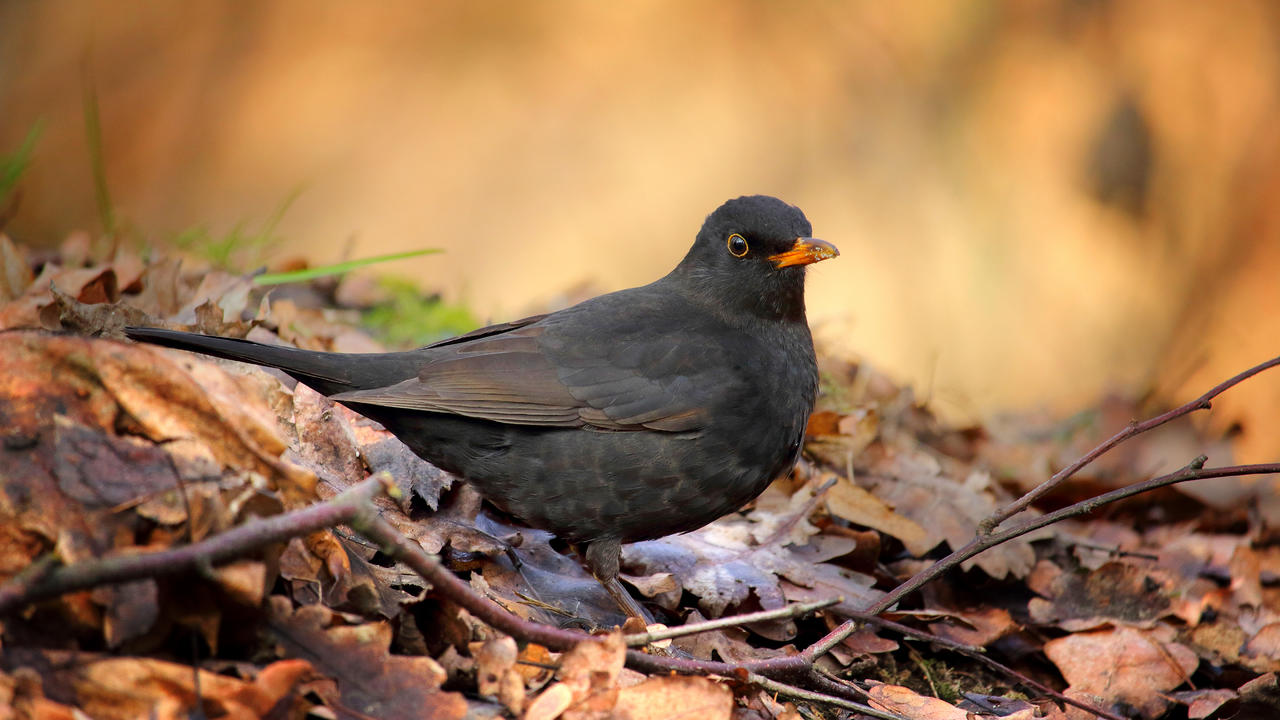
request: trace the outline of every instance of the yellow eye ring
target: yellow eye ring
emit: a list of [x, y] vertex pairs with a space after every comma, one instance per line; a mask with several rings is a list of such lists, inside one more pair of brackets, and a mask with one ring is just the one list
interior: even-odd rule
[[729, 236], [727, 240], [727, 246], [729, 253], [738, 258], [745, 256], [749, 250], [748, 244], [745, 238], [737, 232]]

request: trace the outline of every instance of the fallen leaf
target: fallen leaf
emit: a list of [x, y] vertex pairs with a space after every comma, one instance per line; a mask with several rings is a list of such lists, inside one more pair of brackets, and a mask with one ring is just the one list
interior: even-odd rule
[[386, 623], [370, 623], [354, 626], [340, 625], [332, 612], [319, 606], [306, 606], [294, 611], [287, 599], [274, 595], [270, 607], [270, 627], [287, 656], [307, 660], [317, 671], [335, 680], [336, 693], [328, 693], [323, 697], [331, 707], [340, 707], [384, 718], [462, 718], [468, 706], [460, 694], [439, 690], [446, 677], [444, 669], [431, 657], [414, 657], [389, 654], [391, 631]]
[[1155, 718], [1168, 709], [1169, 701], [1165, 694], [1187, 681], [1198, 665], [1196, 654], [1186, 647], [1165, 638], [1173, 633], [1159, 628], [1144, 630], [1126, 627], [1114, 628], [1073, 634], [1046, 642], [1044, 648], [1045, 654], [1059, 669], [1071, 687], [1104, 698], [1107, 703], [1124, 703], [1136, 708], [1147, 718]]
[[732, 691], [722, 683], [703, 677], [673, 675], [649, 678], [638, 684], [620, 690], [613, 710], [614, 716], [631, 720], [728, 720], [731, 716], [734, 703]]
[[879, 530], [900, 540], [910, 553], [918, 557], [925, 555], [938, 541], [931, 538], [923, 527], [916, 522], [896, 513], [887, 504], [871, 493], [855, 484], [846, 478], [840, 477], [835, 485], [827, 491], [825, 501], [827, 510], [833, 515], [849, 522]]
[[1033, 597], [1028, 606], [1032, 619], [1039, 624], [1054, 624], [1071, 631], [1084, 630], [1113, 621], [1141, 627], [1150, 627], [1170, 612], [1170, 601], [1166, 594], [1170, 584], [1151, 570], [1120, 562], [1110, 562], [1087, 574], [1063, 573], [1054, 579], [1049, 589], [1052, 601]]
[[898, 714], [911, 720], [967, 720], [968, 713], [940, 699], [920, 695], [905, 687], [876, 683], [867, 688], [870, 706], [884, 711]]

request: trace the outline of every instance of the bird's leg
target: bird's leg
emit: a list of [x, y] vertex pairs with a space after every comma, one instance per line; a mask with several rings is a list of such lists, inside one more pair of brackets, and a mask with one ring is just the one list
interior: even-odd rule
[[644, 607], [624, 588], [618, 579], [621, 541], [615, 538], [600, 538], [585, 544], [585, 549], [582, 555], [588, 568], [627, 616], [639, 619], [647, 626], [653, 624], [654, 620]]

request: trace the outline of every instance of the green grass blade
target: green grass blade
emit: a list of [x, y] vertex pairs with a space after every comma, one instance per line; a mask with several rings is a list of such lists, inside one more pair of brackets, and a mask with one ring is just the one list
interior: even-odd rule
[[103, 143], [98, 101], [94, 81], [86, 63], [83, 72], [84, 91], [83, 104], [83, 112], [85, 121], [87, 140], [91, 163], [95, 195], [102, 224], [107, 235], [114, 235], [117, 229], [114, 208], [111, 201], [106, 175]]
[[261, 286], [300, 282], [328, 276], [342, 274], [361, 267], [386, 262], [442, 252], [442, 250], [432, 248], [358, 259], [326, 266], [281, 273], [269, 273], [256, 276], [253, 280], [255, 284]]
[[4, 205], [7, 199], [28, 167], [36, 144], [43, 130], [43, 121], [37, 121], [31, 128], [18, 148], [12, 153], [0, 157], [0, 206]]

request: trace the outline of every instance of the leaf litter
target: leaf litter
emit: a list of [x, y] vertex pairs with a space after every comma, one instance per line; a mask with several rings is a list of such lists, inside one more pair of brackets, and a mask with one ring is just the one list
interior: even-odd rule
[[[125, 324], [155, 325], [347, 352], [381, 348], [351, 323], [355, 313], [266, 293], [247, 277], [117, 249], [103, 259], [86, 234], [75, 234], [53, 253], [36, 253], [0, 234], [0, 583], [23, 578], [44, 566], [161, 550], [209, 538], [254, 517], [270, 517], [332, 497], [378, 471], [389, 471], [401, 493], [376, 501], [380, 515], [514, 614], [559, 626], [606, 629], [622, 622], [615, 606], [562, 543], [489, 510], [464, 483], [419, 459], [376, 424], [273, 371], [118, 341]], [[386, 560], [350, 528], [337, 527], [269, 547], [218, 568], [68, 593], [0, 619], [0, 706], [34, 717], [138, 717], [303, 715], [391, 717], [658, 718], [797, 718], [796, 706], [733, 678], [643, 675], [624, 668], [620, 634], [558, 654], [505, 636], [433, 592], [426, 581]], [[978, 522], [1146, 410], [1135, 401], [1107, 397], [1096, 414], [1063, 422], [1030, 414], [981, 427], [947, 428], [906, 390], [866, 366], [824, 357], [826, 384], [806, 437], [806, 461], [747, 508], [697, 531], [625, 547], [622, 576], [668, 627], [816, 599], [842, 598], [813, 617], [768, 621], [677, 638], [665, 652], [698, 659], [746, 662], [794, 654], [936, 558], [972, 540]], [[1274, 480], [1229, 479], [1178, 486], [997, 546], [893, 609], [888, 616], [935, 637], [979, 648], [1034, 680], [1132, 717], [1216, 717], [1274, 707], [1280, 667], [1280, 546], [1276, 545]], [[868, 625], [846, 639], [823, 661], [827, 671], [860, 685], [870, 705], [910, 718], [1083, 716], [956, 653]], [[1182, 464], [1202, 451], [1229, 452], [1226, 442], [1183, 423], [1131, 442], [1028, 511], [1054, 510], [1097, 488], [1117, 487]]]

